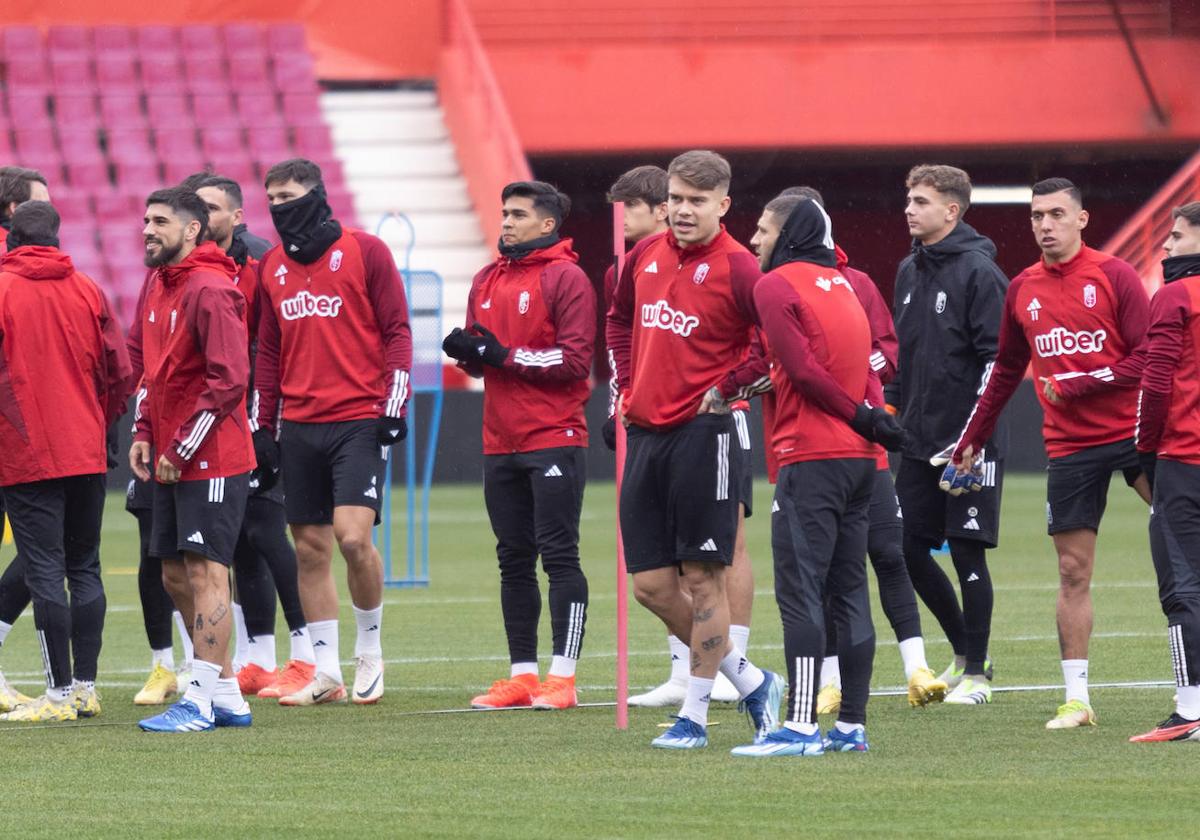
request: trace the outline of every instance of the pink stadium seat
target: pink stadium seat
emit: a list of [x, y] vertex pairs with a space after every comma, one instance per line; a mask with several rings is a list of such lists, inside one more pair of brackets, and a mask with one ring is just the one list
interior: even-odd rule
[[178, 57], [171, 53], [142, 54], [140, 62], [140, 73], [142, 85], [147, 92], [160, 93], [180, 93], [185, 87], [182, 71]]
[[272, 76], [276, 89], [286, 93], [311, 93], [315, 94], [318, 88], [314, 71], [313, 60], [308, 53], [302, 54], [275, 54], [272, 69]]
[[6, 85], [10, 93], [15, 89], [21, 89], [30, 92], [46, 92], [50, 86], [50, 78], [47, 63], [41, 54], [18, 54], [14, 55], [10, 53], [6, 59]]
[[160, 94], [154, 93], [147, 93], [146, 100], [147, 111], [151, 125], [155, 127], [192, 127], [192, 118], [188, 98], [181, 93]]
[[109, 184], [109, 170], [107, 162], [102, 158], [87, 160], [72, 160], [67, 164], [68, 180], [72, 188], [82, 191], [94, 191], [100, 188], [107, 188]]
[[268, 92], [240, 92], [236, 94], [237, 111], [242, 124], [248, 127], [257, 125], [268, 126], [284, 125], [283, 117], [278, 105], [278, 96], [274, 91]]
[[121, 53], [133, 53], [138, 49], [133, 27], [118, 25], [103, 25], [94, 28], [93, 32], [94, 50], [97, 61], [103, 56]]
[[287, 129], [281, 125], [276, 126], [266, 125], [251, 125], [247, 130], [248, 147], [258, 160], [269, 159], [280, 160], [291, 156], [291, 144]]
[[321, 122], [302, 125], [295, 125], [293, 131], [295, 140], [294, 145], [298, 155], [312, 159], [320, 157], [332, 157], [334, 153], [332, 140], [329, 128], [325, 123]]
[[206, 164], [202, 155], [195, 147], [183, 152], [176, 152], [169, 156], [164, 158], [164, 184], [177, 184], [192, 174], [206, 170]]
[[231, 96], [227, 93], [220, 94], [195, 94], [192, 98], [192, 107], [196, 124], [202, 128], [207, 127], [213, 128], [232, 127], [240, 124], [233, 108]]
[[160, 25], [151, 25], [149, 26], [139, 26], [135, 28], [136, 45], [138, 53], [143, 56], [148, 54], [177, 53], [179, 49], [179, 43], [177, 30], [174, 26]]
[[10, 124], [31, 127], [49, 125], [51, 122], [47, 107], [47, 98], [44, 93], [14, 92], [9, 89], [7, 97], [7, 109]]
[[17, 154], [23, 157], [44, 152], [52, 152], [57, 153], [57, 145], [55, 141], [53, 128], [49, 125], [30, 127], [22, 126], [19, 122], [13, 132]]
[[181, 52], [186, 55], [215, 54], [224, 54], [223, 43], [220, 30], [216, 25], [200, 24], [184, 25], [179, 29]]
[[243, 153], [230, 153], [223, 155], [210, 157], [209, 162], [213, 171], [240, 183], [254, 183], [259, 180], [252, 161]]
[[0, 117], [0, 159], [10, 159], [13, 155], [9, 129], [7, 123]]
[[85, 54], [79, 53], [63, 54], [51, 54], [51, 77], [55, 90], [60, 93], [94, 93], [96, 85], [90, 60]]
[[87, 126], [79, 127], [65, 122], [60, 124], [58, 131], [59, 147], [65, 160], [70, 162], [81, 161], [103, 161], [104, 157], [100, 149], [98, 133], [95, 126]]
[[106, 191], [97, 193], [93, 197], [96, 218], [104, 222], [113, 222], [124, 219], [134, 221], [142, 217], [144, 206], [145, 195], [137, 193]]
[[115, 165], [117, 187], [122, 191], [126, 192], [147, 194], [163, 186], [158, 161], [121, 161]]
[[146, 120], [142, 110], [140, 96], [130, 92], [102, 92], [100, 99], [100, 109], [102, 124], [108, 127], [145, 127]]
[[235, 60], [230, 62], [229, 69], [229, 77], [232, 88], [239, 91], [274, 91], [274, 86], [269, 71], [265, 53], [238, 55]]
[[344, 188], [345, 184], [344, 170], [340, 160], [332, 156], [316, 156], [309, 158], [321, 168], [324, 183], [332, 189], [337, 188]]
[[0, 52], [8, 61], [18, 56], [42, 55], [46, 52], [40, 31], [37, 26], [5, 26], [0, 31]]
[[199, 148], [196, 129], [189, 125], [184, 126], [171, 126], [154, 129], [155, 147], [159, 153], [159, 157], [165, 161], [179, 155], [188, 155], [199, 156]]
[[95, 128], [99, 123], [95, 96], [90, 95], [59, 95], [55, 97], [53, 102], [55, 122], [62, 128]]
[[144, 253], [144, 239], [142, 235], [143, 224], [140, 219], [106, 219], [100, 218], [98, 222], [97, 230], [102, 251], [118, 260], [131, 257], [140, 262]]
[[92, 54], [92, 28], [80, 25], [54, 25], [49, 28], [47, 38], [47, 49], [53, 55], [72, 54], [86, 56]]
[[134, 91], [140, 88], [141, 84], [133, 52], [109, 51], [98, 52], [95, 58], [95, 71], [98, 86], [103, 90], [115, 92]]
[[276, 23], [267, 26], [266, 39], [268, 50], [276, 56], [282, 53], [300, 53], [308, 50], [304, 25], [297, 23]]
[[[86, 220], [64, 225], [60, 232], [60, 247], [69, 254], [94, 254], [99, 255], [99, 249], [96, 244], [95, 225], [89, 210]], [[56, 194], [54, 200], [55, 207], [61, 207], [59, 198]]]
[[215, 53], [204, 54], [184, 56], [184, 76], [183, 81], [188, 90], [198, 94], [229, 94], [230, 86], [223, 57]]
[[314, 92], [293, 93], [284, 91], [282, 98], [282, 109], [288, 124], [295, 125], [323, 119], [318, 95]]
[[139, 128], [110, 128], [106, 130], [107, 140], [107, 150], [109, 159], [115, 162], [135, 162], [143, 160], [156, 161], [157, 157], [151, 145], [149, 133], [145, 129]]
[[266, 48], [262, 29], [259, 25], [250, 23], [230, 23], [222, 27], [222, 37], [227, 55], [234, 57], [250, 53], [264, 53]]
[[70, 190], [61, 189], [56, 186], [52, 198], [54, 206], [61, 216], [64, 226], [74, 226], [84, 223], [91, 225], [93, 217], [92, 203], [87, 193]]
[[245, 149], [241, 129], [229, 127], [207, 128], [202, 125], [200, 130], [201, 140], [201, 147], [207, 159], [233, 155], [244, 155]]
[[334, 217], [348, 225], [356, 225], [356, 216], [354, 208], [352, 195], [346, 189], [328, 187], [328, 200], [333, 213]]

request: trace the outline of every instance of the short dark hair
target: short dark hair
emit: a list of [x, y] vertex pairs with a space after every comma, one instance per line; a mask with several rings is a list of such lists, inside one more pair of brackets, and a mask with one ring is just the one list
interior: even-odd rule
[[906, 188], [911, 189], [916, 186], [923, 185], [932, 187], [935, 191], [948, 196], [959, 205], [959, 218], [965, 214], [970, 205], [972, 186], [968, 173], [963, 169], [948, 165], [921, 164], [910, 169], [906, 181]]
[[1200, 201], [1193, 201], [1173, 209], [1172, 214], [1173, 219], [1184, 218], [1189, 225], [1200, 227]]
[[294, 181], [304, 188], [311, 190], [319, 185], [323, 185], [322, 172], [319, 165], [310, 160], [302, 158], [292, 158], [273, 165], [267, 172], [264, 178], [264, 186], [268, 187], [273, 184], [285, 183], [289, 181]]
[[13, 166], [0, 167], [0, 210], [13, 202], [20, 204], [30, 200], [32, 193], [32, 182], [38, 182], [48, 187], [47, 178], [37, 170]]
[[207, 234], [208, 224], [208, 211], [207, 206], [194, 191], [178, 187], [159, 189], [148, 196], [146, 202], [147, 207], [156, 204], [162, 204], [170, 207], [173, 212], [179, 216], [198, 221], [201, 227], [200, 232], [197, 238], [197, 243], [202, 242]]
[[668, 201], [668, 173], [660, 167], [652, 165], [644, 165], [633, 168], [621, 175], [610, 187], [607, 196], [608, 202], [617, 202], [632, 203], [640, 201], [653, 208]]
[[1066, 191], [1082, 208], [1082, 191], [1069, 179], [1058, 177], [1053, 177], [1039, 181], [1032, 186], [1032, 196], [1041, 196]]
[[677, 177], [693, 187], [701, 190], [728, 189], [731, 182], [731, 168], [727, 160], [718, 153], [705, 150], [692, 150], [679, 155], [672, 160], [667, 170], [669, 177]]
[[178, 185], [179, 188], [194, 192], [197, 189], [207, 180], [214, 176], [211, 171], [206, 170], [195, 172], [184, 178]]
[[786, 191], [767, 203], [763, 210], [777, 216], [781, 225], [800, 204], [810, 200], [815, 201], [811, 196], [802, 195], [798, 192]]
[[10, 237], [21, 246], [34, 245], [58, 247], [59, 241], [60, 216], [56, 210], [49, 202], [39, 201], [24, 201], [15, 211], [12, 216]]
[[510, 183], [503, 188], [501, 196], [502, 203], [513, 196], [523, 197], [532, 199], [535, 212], [542, 218], [552, 217], [556, 220], [555, 229], [558, 229], [569, 214], [572, 204], [570, 198], [551, 184], [540, 181], [521, 181]]
[[218, 175], [211, 175], [199, 183], [195, 188], [196, 190], [206, 187], [211, 187], [219, 189], [227, 195], [230, 201], [231, 209], [238, 209], [243, 207], [243, 194], [240, 186], [237, 182], [230, 178]]
[[815, 188], [808, 186], [794, 186], [785, 189], [779, 193], [778, 198], [782, 198], [792, 196], [797, 196], [815, 201], [819, 206], [824, 207], [824, 202], [821, 193]]

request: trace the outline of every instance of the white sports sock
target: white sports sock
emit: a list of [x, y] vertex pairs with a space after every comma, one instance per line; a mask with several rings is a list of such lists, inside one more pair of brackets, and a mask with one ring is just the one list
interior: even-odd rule
[[1200, 686], [1177, 686], [1176, 713], [1180, 716], [1190, 720], [1200, 720]]
[[220, 676], [221, 665], [196, 659], [193, 660], [191, 680], [182, 699], [194, 703], [205, 717], [212, 718], [212, 703]]
[[818, 723], [801, 723], [788, 720], [784, 722], [783, 726], [788, 729], [804, 735], [811, 735], [817, 732], [819, 728]]
[[1088, 660], [1083, 659], [1075, 660], [1062, 660], [1061, 664], [1065, 685], [1065, 698], [1066, 702], [1077, 700], [1090, 705], [1088, 689]]
[[239, 710], [244, 702], [236, 677], [218, 678], [212, 699], [213, 706], [218, 706], [225, 709]]
[[69, 685], [64, 687], [47, 687], [46, 696], [53, 702], [61, 703], [66, 701], [70, 698], [73, 688]]
[[235, 629], [235, 650], [232, 662], [233, 668], [235, 672], [241, 669], [249, 660], [249, 636], [244, 617], [244, 612], [240, 604], [234, 602], [232, 606], [233, 610]]
[[305, 662], [311, 664], [315, 663], [314, 653], [307, 625], [290, 632], [290, 650], [289, 659]]
[[576, 669], [577, 660], [569, 657], [554, 655], [552, 661], [548, 674], [549, 676], [568, 677], [574, 677]]
[[744, 652], [748, 652], [748, 645], [750, 634], [750, 627], [745, 625], [730, 624], [729, 631], [729, 637], [730, 641], [735, 648]]
[[740, 649], [734, 647], [730, 653], [721, 661], [719, 669], [722, 674], [727, 677], [737, 690], [740, 697], [744, 698], [758, 688], [762, 684], [764, 677], [763, 671], [748, 660]]
[[83, 690], [95, 690], [95, 681], [82, 681], [77, 679], [72, 681], [71, 690], [73, 691], [82, 689]]
[[13, 625], [5, 622], [0, 621], [0, 646], [2, 646]]
[[839, 661], [837, 656], [823, 657], [821, 668], [819, 683], [820, 687], [831, 685], [840, 690], [841, 688], [841, 679]]
[[275, 637], [272, 633], [249, 637], [247, 647], [247, 661], [257, 665], [267, 671], [273, 671], [277, 669]]
[[846, 723], [838, 719], [835, 723], [836, 729], [843, 734], [850, 734], [856, 731], [865, 730], [865, 725], [858, 723]]
[[928, 669], [923, 638], [919, 635], [902, 640], [898, 643], [906, 678], [911, 678], [914, 672], [919, 669]]
[[668, 635], [668, 641], [671, 657], [671, 670], [670, 681], [682, 684], [686, 682], [690, 676], [689, 659], [689, 646], [674, 635]]
[[687, 718], [698, 725], [706, 727], [709, 704], [714, 681], [715, 680], [693, 676], [689, 677], [686, 698], [679, 715]]
[[308, 627], [313, 643], [316, 670], [340, 683], [344, 682], [341, 669], [339, 655], [339, 632], [338, 623], [335, 619], [325, 621], [309, 622]]
[[174, 621], [181, 637], [181, 644], [183, 652], [183, 660], [185, 664], [194, 661], [194, 647], [191, 632], [191, 628], [186, 627], [181, 613], [176, 610], [173, 614]]
[[537, 677], [539, 673], [539, 667], [537, 662], [516, 662], [511, 664], [510, 669], [510, 678], [525, 674], [531, 674]]
[[173, 648], [169, 647], [161, 650], [152, 650], [152, 668], [161, 665], [166, 669], [171, 671], [175, 671]]
[[353, 607], [353, 612], [356, 620], [357, 630], [355, 649], [355, 656], [367, 655], [376, 656], [382, 656], [381, 639], [381, 626], [383, 609], [381, 605], [375, 608], [366, 610]]

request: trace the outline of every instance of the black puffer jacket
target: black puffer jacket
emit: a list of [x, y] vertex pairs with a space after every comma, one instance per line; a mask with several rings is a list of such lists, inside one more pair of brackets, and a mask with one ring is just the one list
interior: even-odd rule
[[[885, 390], [888, 402], [900, 409], [900, 421], [908, 434], [903, 456], [926, 460], [957, 440], [978, 397], [996, 354], [1004, 301], [1009, 281], [993, 260], [997, 252], [991, 240], [975, 231], [971, 226], [961, 221], [947, 237], [929, 247], [914, 242], [912, 253], [901, 262], [896, 278], [894, 317], [899, 346], [898, 374]], [[988, 458], [1002, 458], [1007, 445], [1007, 427], [1002, 418], [988, 446]]]

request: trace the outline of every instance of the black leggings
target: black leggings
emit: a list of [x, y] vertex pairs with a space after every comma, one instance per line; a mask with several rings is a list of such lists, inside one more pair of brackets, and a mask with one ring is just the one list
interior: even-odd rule
[[276, 618], [276, 591], [282, 606], [289, 630], [296, 631], [306, 626], [298, 590], [296, 553], [287, 536], [287, 527], [284, 507], [277, 502], [259, 497], [250, 497], [247, 502], [246, 511], [234, 556], [234, 570], [238, 603], [242, 606], [248, 634], [253, 636], [274, 634]]
[[986, 550], [983, 544], [972, 540], [950, 539], [949, 544], [952, 562], [958, 577], [963, 599], [961, 609], [953, 585], [940, 565], [933, 559], [928, 540], [906, 535], [904, 554], [910, 577], [916, 591], [938, 621], [957, 656], [964, 656], [966, 660], [965, 674], [982, 674], [987, 656], [994, 597], [992, 582], [986, 561]]

